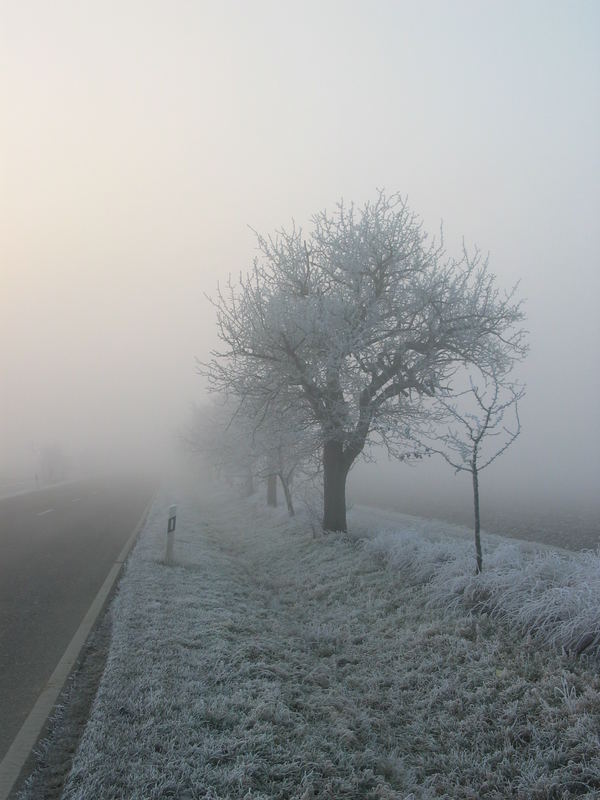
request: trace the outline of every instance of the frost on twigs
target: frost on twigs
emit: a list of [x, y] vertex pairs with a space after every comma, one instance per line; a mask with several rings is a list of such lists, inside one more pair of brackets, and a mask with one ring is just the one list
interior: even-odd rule
[[422, 400], [447, 388], [458, 365], [471, 364], [485, 371], [506, 370], [527, 351], [521, 306], [512, 293], [501, 292], [481, 252], [464, 249], [458, 258], [449, 257], [441, 243], [429, 238], [403, 197], [379, 191], [374, 201], [360, 208], [340, 202], [332, 214], [325, 211], [314, 215], [308, 232], [296, 227], [280, 230], [273, 236], [258, 236], [259, 255], [249, 271], [219, 290], [213, 300], [221, 346], [207, 363], [198, 366], [212, 390], [266, 409], [280, 398], [307, 419], [321, 448], [324, 486], [323, 528], [346, 531], [345, 487], [349, 470], [371, 441], [381, 442], [402, 453], [405, 428], [423, 416]]
[[476, 383], [472, 373], [468, 375], [469, 389], [452, 393], [444, 390], [434, 401], [429, 418], [413, 437], [426, 452], [441, 455], [456, 473], [465, 472], [471, 475], [473, 490], [475, 545], [476, 553], [476, 571], [481, 572], [483, 564], [480, 531], [480, 473], [494, 462], [515, 442], [521, 431], [518, 403], [525, 394], [525, 389], [509, 378], [506, 364], [503, 371], [497, 366], [492, 366], [489, 371], [479, 370], [479, 379]]

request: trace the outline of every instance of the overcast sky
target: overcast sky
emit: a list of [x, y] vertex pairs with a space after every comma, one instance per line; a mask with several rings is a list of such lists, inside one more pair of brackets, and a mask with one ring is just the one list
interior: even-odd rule
[[600, 135], [600, 5], [597, 1], [409, 2], [286, 2], [62, 1], [0, 0], [1, 161], [0, 186], [0, 433], [3, 444], [0, 471], [10, 471], [16, 455], [55, 440], [72, 452], [121, 439], [135, 443], [173, 428], [202, 389], [193, 364], [215, 345], [214, 317], [203, 292], [213, 293], [218, 279], [247, 268], [255, 252], [251, 227], [266, 233], [294, 218], [304, 224], [312, 213], [343, 198], [363, 204], [380, 187], [403, 193], [433, 233], [443, 219], [449, 250], [456, 250], [463, 238], [489, 252], [491, 268], [507, 288], [520, 278], [531, 334], [531, 354], [523, 372], [529, 391], [522, 410], [524, 433], [496, 474], [507, 485], [528, 479], [546, 491], [594, 492], [600, 470], [599, 399]]

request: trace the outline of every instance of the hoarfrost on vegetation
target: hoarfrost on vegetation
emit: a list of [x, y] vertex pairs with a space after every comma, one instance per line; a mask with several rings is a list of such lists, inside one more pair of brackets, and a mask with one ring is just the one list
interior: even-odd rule
[[546, 549], [529, 552], [516, 543], [491, 544], [486, 568], [482, 574], [474, 574], [472, 552], [467, 542], [450, 538], [445, 542], [430, 542], [414, 531], [382, 531], [366, 545], [369, 550], [382, 556], [399, 574], [401, 580], [418, 584], [428, 583], [429, 605], [442, 608], [452, 605], [466, 610], [483, 611], [509, 625], [518, 627], [522, 634], [552, 647], [596, 657], [600, 656], [600, 551], [565, 554]]
[[[600, 787], [598, 724], [600, 679], [592, 662], [526, 644], [515, 627], [501, 625], [489, 614], [473, 614], [459, 601], [450, 608], [441, 595], [442, 570], [458, 596], [467, 596], [473, 583], [468, 569], [461, 585], [462, 542], [436, 544], [409, 534], [383, 534], [367, 544], [338, 534], [315, 539], [301, 519], [287, 521], [282, 514], [209, 492], [200, 502], [165, 494], [158, 500], [129, 564], [113, 607], [114, 631], [107, 667], [64, 794], [65, 799], [242, 798], [307, 800], [315, 797], [400, 800], [434, 798], [593, 798]], [[165, 509], [172, 501], [178, 501], [177, 567], [163, 564]], [[558, 564], [552, 558], [519, 565], [540, 581], [554, 582]], [[490, 554], [489, 592], [508, 570], [507, 551]]]

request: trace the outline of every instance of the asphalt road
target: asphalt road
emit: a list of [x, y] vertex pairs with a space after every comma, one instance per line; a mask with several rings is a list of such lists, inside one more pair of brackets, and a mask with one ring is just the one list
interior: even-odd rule
[[154, 489], [150, 480], [127, 480], [114, 481], [100, 480], [82, 482], [0, 500], [0, 761], [4, 756], [76, 631], [115, 560], [139, 521]]

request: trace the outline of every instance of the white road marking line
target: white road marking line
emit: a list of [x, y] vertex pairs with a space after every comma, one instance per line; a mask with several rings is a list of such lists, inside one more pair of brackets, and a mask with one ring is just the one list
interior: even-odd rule
[[155, 492], [146, 507], [138, 524], [121, 551], [58, 664], [20, 730], [0, 764], [0, 800], [6, 800], [19, 776], [30, 754], [70, 672], [99, 614], [103, 608], [107, 598], [133, 546], [147, 519], [156, 495]]
[[73, 500], [72, 498], [72, 503], [76, 503], [80, 501], [80, 498], [74, 498]]
[[55, 510], [51, 508], [44, 511], [38, 513], [37, 515], [40, 516], [50, 513], [54, 511]]

